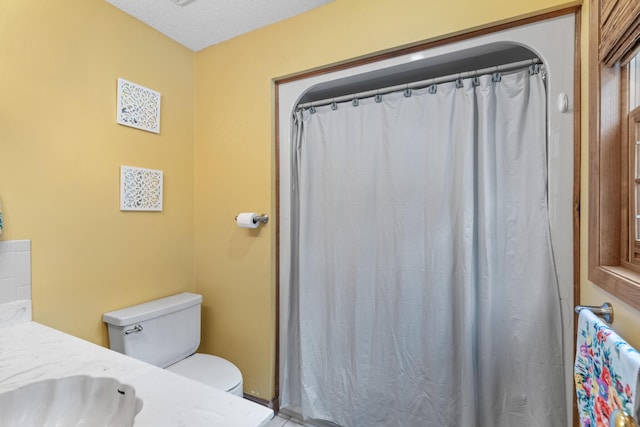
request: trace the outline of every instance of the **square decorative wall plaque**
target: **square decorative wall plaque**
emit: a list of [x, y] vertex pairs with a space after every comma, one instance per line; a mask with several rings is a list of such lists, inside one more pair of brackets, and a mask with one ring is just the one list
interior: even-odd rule
[[156, 133], [160, 133], [160, 106], [161, 94], [155, 91], [118, 77], [117, 112], [117, 123], [143, 130]]
[[121, 194], [120, 199], [120, 211], [162, 211], [163, 207], [163, 172], [160, 170], [156, 170], [126, 166], [121, 166], [120, 179]]

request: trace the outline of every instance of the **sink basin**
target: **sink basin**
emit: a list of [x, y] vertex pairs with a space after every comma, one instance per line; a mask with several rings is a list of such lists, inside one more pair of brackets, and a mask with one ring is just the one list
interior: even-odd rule
[[39, 381], [31, 383], [14, 390], [0, 393], [0, 426], [5, 427], [110, 427], [132, 427], [135, 417], [142, 407], [142, 401], [135, 396], [135, 390], [131, 385], [121, 384], [117, 379], [80, 375]]

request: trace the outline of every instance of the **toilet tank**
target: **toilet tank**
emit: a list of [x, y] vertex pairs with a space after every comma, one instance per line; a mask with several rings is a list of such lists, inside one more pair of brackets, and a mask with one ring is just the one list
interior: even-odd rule
[[201, 306], [203, 296], [191, 293], [182, 293], [103, 314], [103, 320], [108, 326], [109, 340], [111, 349], [157, 366], [164, 368], [195, 353], [200, 342]]

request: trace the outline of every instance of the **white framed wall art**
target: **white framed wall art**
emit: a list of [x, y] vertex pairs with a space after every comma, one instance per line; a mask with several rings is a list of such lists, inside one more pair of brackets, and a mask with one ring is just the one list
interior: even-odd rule
[[150, 169], [126, 166], [120, 166], [120, 187], [121, 191], [120, 200], [120, 211], [163, 211], [163, 171]]
[[161, 93], [121, 78], [118, 78], [117, 103], [117, 123], [150, 132], [160, 134], [160, 117]]

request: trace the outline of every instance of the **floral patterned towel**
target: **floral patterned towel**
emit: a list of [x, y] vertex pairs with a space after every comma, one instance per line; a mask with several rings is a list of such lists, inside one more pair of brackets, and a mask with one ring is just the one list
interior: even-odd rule
[[589, 310], [582, 309], [579, 316], [576, 356], [574, 370], [574, 377], [576, 386], [578, 413], [581, 427], [609, 427], [609, 418], [614, 409], [622, 409], [629, 414], [633, 414], [637, 423], [638, 406], [640, 401], [637, 397], [639, 387], [640, 353], [615, 333], [608, 326]]

